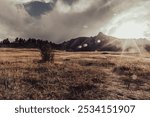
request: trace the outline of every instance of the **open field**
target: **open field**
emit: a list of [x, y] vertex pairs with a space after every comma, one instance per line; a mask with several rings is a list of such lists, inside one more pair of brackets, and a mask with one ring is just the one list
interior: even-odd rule
[[120, 53], [94, 52], [67, 52], [59, 51], [55, 52], [55, 59], [54, 64], [47, 63], [43, 63], [39, 62], [40, 58], [40, 54], [39, 50], [33, 49], [11, 49], [1, 48], [0, 51], [0, 99], [114, 99], [150, 99], [150, 55], [146, 53], [142, 55], [127, 53], [121, 56]]

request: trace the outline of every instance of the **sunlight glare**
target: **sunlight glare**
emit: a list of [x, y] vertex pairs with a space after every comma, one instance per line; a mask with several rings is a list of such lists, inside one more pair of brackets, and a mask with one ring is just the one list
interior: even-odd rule
[[119, 26], [118, 27], [116, 31], [115, 31], [113, 35], [119, 38], [124, 38], [128, 39], [131, 38], [129, 39], [133, 38], [131, 39], [136, 38], [141, 38], [146, 37], [144, 35], [144, 31], [145, 33], [146, 28], [145, 24], [141, 23], [135, 23], [137, 22], [129, 21], [131, 22], [126, 22], [122, 24]]

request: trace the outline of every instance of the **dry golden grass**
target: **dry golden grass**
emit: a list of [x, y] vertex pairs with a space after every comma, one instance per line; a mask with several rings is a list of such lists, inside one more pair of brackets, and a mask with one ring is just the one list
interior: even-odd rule
[[33, 49], [11, 49], [1, 48], [0, 51], [0, 99], [150, 99], [150, 63], [149, 54], [144, 54], [143, 57], [137, 55], [131, 54], [127, 54], [123, 56], [120, 56], [120, 53], [116, 53], [84, 52], [67, 52], [59, 51], [55, 52], [55, 59], [54, 64], [48, 63], [40, 63], [40, 54], [39, 50]]

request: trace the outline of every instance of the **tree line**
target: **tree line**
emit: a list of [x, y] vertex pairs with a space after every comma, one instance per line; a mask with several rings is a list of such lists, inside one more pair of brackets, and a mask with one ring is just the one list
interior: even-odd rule
[[11, 48], [39, 48], [43, 46], [44, 45], [49, 45], [51, 48], [56, 49], [60, 49], [59, 45], [51, 42], [52, 41], [49, 42], [48, 40], [44, 40], [32, 38], [27, 39], [19, 38], [18, 37], [13, 41], [11, 42], [8, 38], [1, 41], [0, 43], [0, 47], [4, 47], [8, 48], [6, 47]]

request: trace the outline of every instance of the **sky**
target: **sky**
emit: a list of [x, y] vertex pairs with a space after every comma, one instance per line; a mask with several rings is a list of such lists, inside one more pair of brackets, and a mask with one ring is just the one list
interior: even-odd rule
[[150, 0], [0, 0], [0, 38], [1, 40], [5, 38], [15, 39], [16, 37], [31, 38], [37, 38], [45, 40], [54, 41], [52, 42], [58, 43], [69, 40], [69, 39], [78, 37], [83, 36], [94, 36], [101, 32], [108, 35], [120, 38], [150, 38]]

